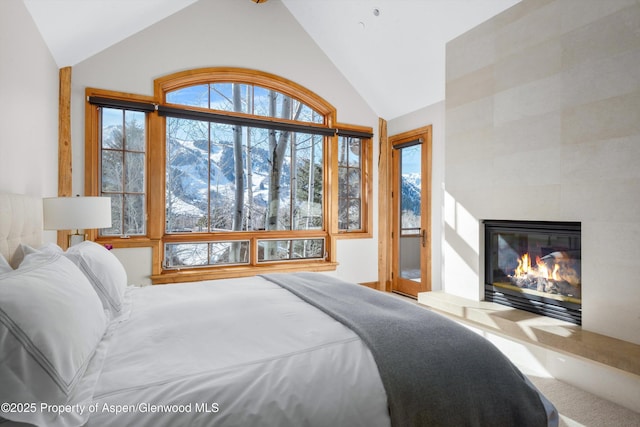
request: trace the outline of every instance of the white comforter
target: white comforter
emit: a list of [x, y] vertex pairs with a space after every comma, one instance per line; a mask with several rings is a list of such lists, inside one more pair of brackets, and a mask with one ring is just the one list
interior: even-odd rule
[[131, 288], [128, 292], [130, 311], [121, 319], [109, 339], [108, 353], [95, 394], [88, 426], [260, 426], [364, 426], [390, 426], [386, 395], [375, 363], [368, 349], [354, 332], [284, 289], [260, 277], [177, 285]]

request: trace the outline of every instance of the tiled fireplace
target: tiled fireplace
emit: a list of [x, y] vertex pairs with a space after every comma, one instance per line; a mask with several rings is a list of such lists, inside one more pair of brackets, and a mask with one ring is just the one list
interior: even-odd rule
[[[630, 58], [640, 58], [640, 45], [628, 22], [640, 20], [640, 2], [621, 1], [596, 2], [603, 7], [583, 8], [579, 14], [563, 0], [538, 1], [524, 0], [501, 14], [448, 42], [446, 49], [445, 135], [441, 145], [444, 149], [442, 274], [434, 276], [436, 285], [441, 276], [443, 292], [472, 300], [483, 300], [485, 291], [484, 219], [519, 219], [549, 221], [579, 221], [581, 228], [581, 328], [576, 330], [601, 334], [640, 345], [640, 289], [636, 280], [640, 255], [640, 121], [638, 117], [640, 94], [638, 80], [629, 79]], [[594, 90], [593, 81], [607, 81]]]
[[571, 322], [580, 325], [582, 320], [581, 311], [581, 224], [576, 222], [508, 221], [485, 220], [484, 224], [485, 230], [485, 300]]

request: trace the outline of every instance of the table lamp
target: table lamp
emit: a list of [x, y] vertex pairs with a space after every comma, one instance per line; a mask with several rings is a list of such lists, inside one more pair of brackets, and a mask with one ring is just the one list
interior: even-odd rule
[[75, 234], [70, 234], [68, 244], [70, 246], [85, 241], [86, 235], [78, 233], [80, 229], [106, 228], [112, 226], [111, 219], [111, 197], [77, 197], [65, 197], [43, 198], [43, 217], [45, 230], [75, 230]]

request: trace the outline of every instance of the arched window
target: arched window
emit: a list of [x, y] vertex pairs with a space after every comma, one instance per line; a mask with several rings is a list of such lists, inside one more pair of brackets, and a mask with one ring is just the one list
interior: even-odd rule
[[[235, 68], [209, 68], [178, 73], [156, 80], [152, 111], [146, 110], [148, 121], [148, 233], [145, 237], [154, 242], [155, 254], [154, 282], [166, 282], [257, 273], [255, 269], [272, 270], [322, 270], [335, 268], [335, 236], [355, 231], [368, 234], [366, 206], [369, 190], [370, 130], [349, 126], [336, 127], [334, 108], [320, 97], [293, 82], [267, 73]], [[87, 89], [89, 103], [97, 105], [98, 150], [100, 159], [99, 178], [92, 185], [101, 195], [109, 195], [104, 186], [117, 173], [104, 166], [110, 147], [104, 143], [106, 119], [116, 111], [127, 117], [143, 107], [116, 100], [126, 95]], [[115, 226], [101, 231], [99, 239], [105, 240], [118, 235], [132, 239]], [[123, 188], [127, 187], [125, 174], [120, 174]], [[116, 194], [115, 200], [132, 196]], [[144, 104], [141, 96], [135, 102]]]

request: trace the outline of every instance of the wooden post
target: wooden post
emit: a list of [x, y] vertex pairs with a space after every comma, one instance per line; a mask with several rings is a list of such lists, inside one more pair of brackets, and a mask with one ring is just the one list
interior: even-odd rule
[[[58, 197], [67, 197], [72, 196], [72, 157], [71, 134], [71, 67], [64, 67], [59, 70], [59, 124], [58, 147]], [[68, 245], [69, 230], [59, 230], [57, 236], [58, 245], [65, 249]]]
[[387, 121], [379, 117], [379, 132], [378, 183], [378, 272], [379, 291], [390, 291], [391, 279], [391, 226], [390, 222], [391, 202], [390, 198], [391, 194], [390, 153], [387, 134]]

